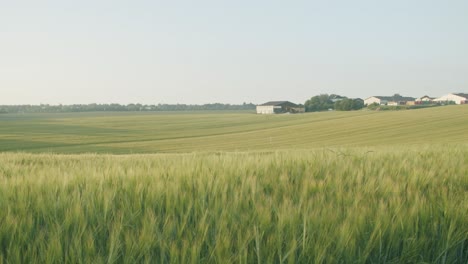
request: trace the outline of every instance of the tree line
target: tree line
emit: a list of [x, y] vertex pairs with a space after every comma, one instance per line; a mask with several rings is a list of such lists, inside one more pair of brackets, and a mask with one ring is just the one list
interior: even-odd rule
[[314, 96], [305, 102], [304, 106], [306, 111], [307, 112], [326, 111], [330, 110], [347, 111], [358, 110], [364, 108], [364, 101], [361, 99], [354, 99], [334, 94], [329, 95], [327, 94], [322, 94], [320, 95]]
[[[256, 105], [251, 103], [235, 104], [228, 104], [216, 103], [199, 105], [183, 104], [126, 104], [94, 104], [53, 105], [46, 104], [34, 105], [0, 105], [0, 114], [5, 113], [56, 113], [79, 112], [102, 112], [106, 111], [111, 112], [139, 111], [144, 112], [169, 111], [212, 111], [235, 110], [255, 110]], [[306, 101], [304, 105], [306, 112], [325, 111], [332, 110], [345, 111], [358, 110], [364, 108], [364, 101], [361, 99], [353, 99], [334, 94], [321, 94], [312, 97]]]
[[195, 105], [181, 104], [159, 104], [155, 105], [139, 104], [129, 104], [125, 105], [121, 104], [84, 104], [62, 105], [51, 105], [47, 104], [35, 105], [0, 105], [0, 113], [56, 113], [79, 112], [102, 112], [107, 111], [112, 112], [139, 111], [143, 112], [160, 111], [211, 111], [234, 110], [254, 110], [256, 106], [252, 103], [234, 104], [228, 104], [214, 103], [212, 104]]

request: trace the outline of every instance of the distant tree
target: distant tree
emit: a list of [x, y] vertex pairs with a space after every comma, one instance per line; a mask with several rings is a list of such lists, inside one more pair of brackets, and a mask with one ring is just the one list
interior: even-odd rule
[[345, 99], [335, 102], [334, 107], [335, 110], [342, 111], [349, 111], [353, 110], [353, 100], [351, 99]]
[[336, 94], [331, 94], [330, 96], [329, 94], [329, 99], [333, 101], [333, 102], [345, 99], [348, 97], [338, 95]]
[[365, 104], [364, 106], [364, 100], [360, 99], [353, 99], [353, 110], [359, 110], [363, 108], [364, 108]]
[[364, 106], [364, 102], [360, 99], [351, 99], [348, 98], [335, 102], [334, 107], [335, 110], [344, 111], [358, 110], [363, 108]]
[[380, 108], [381, 106], [381, 105], [375, 102], [373, 103], [368, 105], [367, 108], [370, 110], [376, 110]]
[[322, 94], [313, 97], [306, 101], [304, 105], [306, 110], [306, 112], [325, 111], [331, 109], [333, 109], [334, 105], [334, 104], [329, 95], [327, 94]]

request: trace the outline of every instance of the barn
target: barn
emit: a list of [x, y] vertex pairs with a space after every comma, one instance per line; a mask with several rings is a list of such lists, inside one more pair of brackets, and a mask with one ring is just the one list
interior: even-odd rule
[[403, 105], [408, 104], [408, 102], [414, 102], [415, 98], [410, 97], [406, 97], [396, 94], [392, 96], [373, 96], [368, 98], [364, 100], [364, 104], [366, 105], [370, 105], [375, 103], [381, 105], [392, 105], [390, 106]]
[[257, 114], [272, 114], [291, 113], [304, 113], [306, 109], [302, 106], [292, 103], [288, 101], [272, 101], [256, 106]]

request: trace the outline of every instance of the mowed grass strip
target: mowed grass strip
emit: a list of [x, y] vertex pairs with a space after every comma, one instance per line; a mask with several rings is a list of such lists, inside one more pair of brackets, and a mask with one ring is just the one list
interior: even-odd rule
[[301, 151], [287, 151], [236, 153], [212, 153], [133, 155], [96, 155], [0, 154], [0, 262], [7, 263], [248, 263], [466, 263], [468, 258], [468, 151], [465, 145], [456, 148], [389, 147], [371, 152], [366, 148]]
[[371, 111], [310, 113], [298, 115], [288, 115], [266, 116], [246, 112], [240, 113], [191, 113], [187, 112], [177, 113], [91, 113], [59, 114], [15, 115], [0, 115], [0, 151], [50, 152], [59, 153], [137, 153], [213, 151], [247, 151], [331, 147], [388, 146], [430, 144], [458, 144], [468, 142], [468, 106], [452, 106], [406, 111], [375, 112]]

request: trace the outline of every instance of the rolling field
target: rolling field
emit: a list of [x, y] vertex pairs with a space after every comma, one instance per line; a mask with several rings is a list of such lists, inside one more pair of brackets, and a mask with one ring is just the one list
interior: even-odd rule
[[262, 116], [250, 113], [97, 113], [55, 114], [0, 115], [0, 152], [11, 151], [67, 153], [101, 153], [120, 154], [143, 153], [160, 153], [206, 151], [243, 151], [304, 149], [328, 147], [365, 147], [405, 145], [462, 144], [468, 142], [468, 106], [448, 106], [428, 109], [393, 112], [377, 112], [371, 111], [314, 113], [299, 115]]
[[428, 109], [396, 112], [332, 112], [297, 115], [262, 116], [249, 113], [91, 113], [67, 114], [0, 115], [0, 263], [345, 263], [468, 263], [468, 106], [448, 106]]

